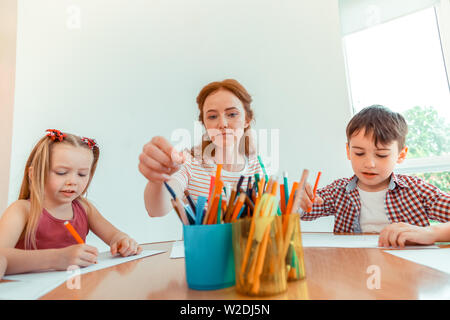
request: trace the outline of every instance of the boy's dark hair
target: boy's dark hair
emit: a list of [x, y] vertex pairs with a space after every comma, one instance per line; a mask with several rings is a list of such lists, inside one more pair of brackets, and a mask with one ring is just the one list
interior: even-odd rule
[[346, 129], [347, 141], [349, 142], [351, 137], [363, 129], [365, 130], [365, 136], [373, 134], [375, 146], [379, 143], [384, 144], [391, 144], [394, 140], [398, 142], [399, 151], [403, 149], [405, 145], [406, 136], [408, 132], [408, 127], [404, 117], [400, 114], [392, 111], [381, 105], [373, 105], [363, 109], [355, 115], [353, 117], [348, 124]]

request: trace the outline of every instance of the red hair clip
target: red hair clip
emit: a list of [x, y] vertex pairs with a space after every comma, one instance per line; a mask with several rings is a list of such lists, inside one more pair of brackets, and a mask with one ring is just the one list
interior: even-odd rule
[[46, 132], [48, 132], [47, 135], [53, 141], [58, 140], [59, 142], [63, 141], [63, 140], [67, 135], [58, 130], [54, 129], [47, 129]]
[[98, 146], [95, 140], [94, 139], [86, 138], [88, 137], [85, 137], [81, 138], [82, 141], [88, 145], [89, 149], [91, 149], [91, 151], [94, 147], [98, 147]]

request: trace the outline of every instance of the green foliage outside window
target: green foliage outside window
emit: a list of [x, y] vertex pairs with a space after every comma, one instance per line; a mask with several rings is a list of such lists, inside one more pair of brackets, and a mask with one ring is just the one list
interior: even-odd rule
[[[440, 117], [437, 111], [432, 107], [422, 107], [416, 106], [402, 113], [408, 124], [409, 129], [406, 141], [408, 148], [408, 158], [420, 158], [434, 156], [450, 155], [450, 125], [444, 118]], [[450, 172], [427, 173], [413, 174], [436, 186], [446, 192], [450, 192]]]

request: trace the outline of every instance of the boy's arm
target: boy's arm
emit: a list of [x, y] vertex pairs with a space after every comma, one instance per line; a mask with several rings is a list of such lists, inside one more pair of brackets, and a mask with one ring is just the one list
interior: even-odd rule
[[434, 220], [441, 222], [450, 222], [450, 194], [442, 191], [438, 188], [421, 180], [418, 185], [427, 214], [428, 218]]
[[326, 216], [334, 215], [336, 211], [335, 208], [335, 198], [334, 193], [335, 187], [333, 183], [323, 188], [317, 190], [316, 195], [320, 197], [323, 201], [322, 205], [316, 202], [313, 203], [311, 212], [301, 211], [301, 219], [307, 221], [315, 220], [315, 219]]
[[446, 223], [433, 225], [430, 227], [436, 237], [436, 242], [450, 242], [450, 222], [448, 222]]

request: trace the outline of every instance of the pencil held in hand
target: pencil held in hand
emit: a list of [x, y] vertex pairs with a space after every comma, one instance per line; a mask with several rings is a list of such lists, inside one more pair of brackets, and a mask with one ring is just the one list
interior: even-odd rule
[[72, 235], [76, 241], [80, 244], [84, 244], [84, 241], [82, 239], [71, 224], [67, 221], [63, 223], [65, 226]]
[[[311, 201], [314, 205], [314, 203], [316, 197], [316, 193], [319, 181], [321, 174], [321, 172], [319, 171], [317, 176], [313, 190], [313, 196], [311, 200]], [[312, 205], [311, 207], [307, 207], [309, 208], [305, 211], [307, 212], [308, 212], [308, 213], [312, 211]]]

